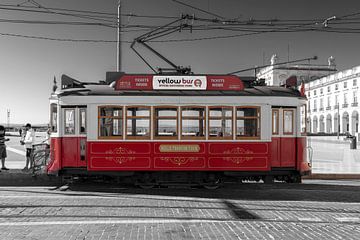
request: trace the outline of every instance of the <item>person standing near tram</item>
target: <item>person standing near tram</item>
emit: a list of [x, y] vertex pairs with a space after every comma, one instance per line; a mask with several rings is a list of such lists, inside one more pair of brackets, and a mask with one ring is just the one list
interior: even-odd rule
[[9, 170], [9, 169], [5, 167], [5, 160], [7, 156], [6, 147], [5, 142], [11, 140], [7, 138], [5, 138], [5, 127], [1, 125], [0, 126], [0, 155], [2, 167], [1, 170]]
[[32, 165], [31, 157], [32, 153], [32, 149], [35, 139], [35, 133], [30, 123], [27, 123], [25, 126], [26, 133], [24, 139], [22, 143], [25, 145], [26, 151], [26, 164], [23, 170], [24, 171], [29, 170], [29, 164], [31, 169]]

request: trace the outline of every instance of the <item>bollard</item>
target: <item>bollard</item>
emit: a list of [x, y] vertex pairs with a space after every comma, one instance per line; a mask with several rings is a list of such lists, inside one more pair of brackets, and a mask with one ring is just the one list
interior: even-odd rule
[[357, 141], [356, 143], [357, 140], [355, 136], [352, 136], [350, 139], [350, 149], [357, 149]]

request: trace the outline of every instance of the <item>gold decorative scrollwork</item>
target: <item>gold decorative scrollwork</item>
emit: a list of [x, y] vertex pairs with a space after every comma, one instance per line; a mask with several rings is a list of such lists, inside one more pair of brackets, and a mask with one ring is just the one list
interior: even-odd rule
[[193, 162], [198, 160], [198, 158], [196, 157], [161, 157], [160, 159], [161, 161], [170, 162], [174, 164], [179, 166], [187, 164], [189, 162]]
[[224, 157], [223, 159], [230, 162], [237, 164], [240, 164], [253, 160], [253, 157]]
[[118, 155], [123, 154], [133, 154], [137, 152], [130, 150], [126, 148], [120, 147], [119, 147], [112, 150], [108, 150], [104, 152], [107, 154], [114, 154]]
[[235, 147], [237, 148], [233, 148], [229, 150], [224, 151], [223, 154], [253, 154], [253, 151], [239, 147]]
[[112, 161], [120, 165], [127, 162], [131, 162], [131, 161], [135, 160], [135, 157], [106, 157], [105, 159], [109, 161]]

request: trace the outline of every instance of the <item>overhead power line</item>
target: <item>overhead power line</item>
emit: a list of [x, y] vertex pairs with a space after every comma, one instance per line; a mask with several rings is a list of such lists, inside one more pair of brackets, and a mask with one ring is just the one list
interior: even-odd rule
[[[311, 31], [316, 32], [339, 33], [360, 34], [360, 28], [356, 28], [356, 25], [360, 24], [360, 18], [356, 17], [360, 12], [348, 14], [338, 17], [333, 17], [325, 19], [256, 19], [242, 20], [226, 19], [220, 16], [177, 0], [172, 1], [187, 5], [192, 8], [216, 17], [217, 18], [200, 18], [193, 16], [189, 16], [191, 31], [224, 31], [243, 32], [239, 34], [229, 35], [220, 34], [206, 37], [202, 37], [182, 39], [153, 39], [149, 38], [147, 42], [184, 42], [223, 39], [234, 38], [269, 33], [302, 32], [307, 32]], [[0, 19], [0, 23], [35, 24], [42, 24], [92, 26], [99, 26], [104, 27], [117, 28], [117, 17], [115, 13], [111, 13], [61, 8], [48, 8], [38, 4], [34, 0], [29, 0], [37, 6], [21, 6], [5, 4], [0, 4], [0, 10], [18, 11], [49, 14], [53, 14], [83, 18], [93, 20], [88, 22], [82, 21], [47, 21], [33, 20], [11, 19]], [[45, 37], [43, 36], [35, 36], [7, 33], [3, 33], [2, 36], [6, 36], [30, 38], [56, 41], [89, 42], [100, 42], [107, 43], [116, 41], [108, 40], [73, 39]], [[121, 27], [123, 32], [152, 31], [160, 27], [165, 31], [170, 30], [162, 25], [152, 25], [146, 24], [130, 25], [126, 24]], [[179, 19], [179, 17], [170, 16], [140, 15], [129, 13], [127, 14], [121, 14], [121, 16], [136, 17], [140, 18]], [[163, 37], [167, 34], [156, 37]], [[322, 23], [326, 22], [326, 26]]]
[[[41, 8], [29, 6], [22, 6], [20, 7], [16, 5], [0, 4], [0, 10], [12, 11], [29, 12], [37, 13], [52, 14], [68, 16], [77, 17], [92, 17], [99, 21], [116, 22], [118, 18], [116, 13], [110, 13], [100, 12], [88, 11], [78, 10], [59, 8], [45, 8], [49, 9], [45, 11], [44, 10], [40, 10]], [[120, 15], [123, 17], [148, 18], [155, 19], [178, 19], [178, 16], [150, 15], [140, 15], [132, 13], [125, 13]], [[51, 10], [50, 13], [48, 10]]]
[[177, 0], [172, 0], [172, 1], [181, 5], [183, 5], [190, 8], [194, 9], [198, 11], [209, 15], [214, 16], [221, 19], [225, 19], [225, 18], [221, 16], [211, 12], [205, 10], [185, 3]]
[[[8, 33], [0, 33], [1, 36], [19, 37], [24, 38], [36, 39], [45, 40], [57, 41], [66, 42], [78, 42], [97, 43], [115, 43], [118, 41], [114, 40], [105, 40], [87, 39], [80, 39], [62, 38], [56, 38], [39, 36], [27, 35], [18, 34]], [[133, 43], [130, 41], [122, 41], [120, 42], [127, 43]]]

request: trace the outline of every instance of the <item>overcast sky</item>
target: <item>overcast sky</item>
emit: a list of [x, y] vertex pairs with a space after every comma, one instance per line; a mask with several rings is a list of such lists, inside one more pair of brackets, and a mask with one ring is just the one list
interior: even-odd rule
[[[11, 109], [11, 123], [23, 123], [30, 122], [36, 124], [48, 122], [48, 101], [54, 76], [59, 80], [63, 73], [82, 81], [96, 81], [104, 79], [106, 71], [116, 71], [116, 42], [102, 43], [69, 42], [34, 39], [28, 37], [40, 37], [77, 40], [82, 39], [115, 41], [117, 34], [116, 27], [88, 25], [10, 23], [6, 20], [58, 21], [100, 23], [94, 19], [49, 13], [29, 12], [0, 9], [0, 123], [6, 123], [6, 110]], [[282, 61], [300, 59], [316, 55], [320, 58], [313, 64], [327, 64], [328, 56], [334, 56], [339, 71], [360, 65], [359, 51], [360, 29], [358, 33], [335, 33], [312, 31], [286, 32], [275, 32], [219, 39], [183, 42], [149, 43], [156, 49], [178, 65], [191, 66], [194, 73], [226, 73], [268, 63], [272, 54], [276, 53]], [[360, 12], [360, 2], [355, 0], [332, 1], [246, 0], [199, 0], [195, 1], [183, 0], [182, 1], [227, 19], [245, 21], [249, 19], [258, 20], [315, 20], [314, 27], [321, 28], [324, 20], [333, 16], [339, 17]], [[193, 14], [197, 17], [215, 19], [215, 15], [209, 15], [169, 0], [122, 0], [122, 14], [131, 13], [142, 16], [167, 16], [176, 17], [182, 14]], [[37, 3], [46, 8], [60, 8], [112, 13], [117, 13], [117, 0], [104, 0], [100, 1], [90, 0], [38, 0]], [[195, 30], [190, 33], [187, 29], [156, 40], [189, 39], [249, 33], [236, 31], [209, 30], [213, 24], [195, 21], [193, 25], [202, 25], [202, 30]], [[129, 27], [134, 25], [161, 26], [174, 19], [122, 17], [122, 22], [127, 26], [124, 30], [123, 41], [132, 41], [135, 37], [147, 32]], [[129, 73], [151, 73], [150, 69], [131, 51], [129, 43], [122, 43], [123, 65], [122, 70]], [[138, 49], [154, 67], [168, 67], [149, 52], [137, 45]], [[351, 27], [353, 32], [360, 28], [360, 15], [352, 15], [354, 24], [344, 24], [332, 25], [333, 19], [328, 22], [330, 27]], [[0, 1], [0, 4], [16, 5], [25, 1]], [[55, 12], [42, 8], [38, 8], [39, 11]], [[34, 6], [29, 2], [23, 6]], [[22, 35], [15, 37], [7, 34]]]

